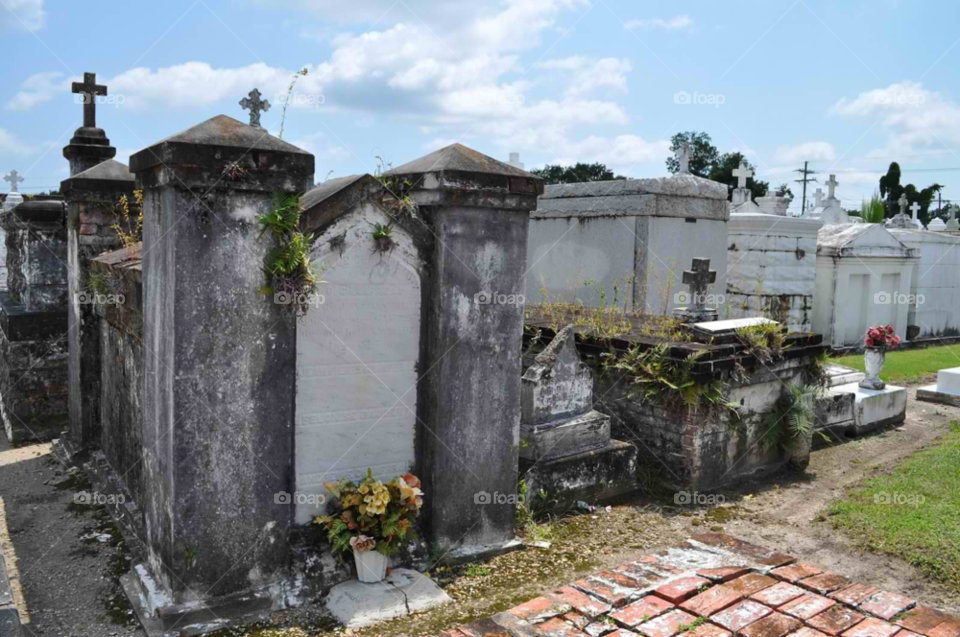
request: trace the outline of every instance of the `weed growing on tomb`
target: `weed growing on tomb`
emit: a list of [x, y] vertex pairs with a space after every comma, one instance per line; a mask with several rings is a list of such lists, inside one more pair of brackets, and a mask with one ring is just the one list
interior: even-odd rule
[[776, 402], [772, 411], [765, 415], [763, 423], [764, 434], [760, 441], [761, 446], [765, 449], [779, 448], [785, 450], [793, 449], [798, 442], [810, 435], [813, 429], [817, 388], [811, 385], [797, 386], [790, 385]]
[[409, 180], [398, 177], [389, 177], [384, 174], [392, 168], [392, 163], [387, 162], [383, 157], [378, 155], [374, 177], [378, 180], [387, 192], [379, 200], [380, 205], [384, 208], [394, 221], [402, 219], [414, 220], [418, 218], [418, 207], [408, 194], [414, 185]]
[[748, 353], [756, 358], [762, 364], [767, 365], [779, 359], [789, 347], [786, 343], [786, 334], [780, 325], [776, 323], [764, 323], [739, 328], [736, 332], [737, 337]]
[[827, 369], [830, 362], [829, 353], [825, 350], [820, 354], [812, 358], [807, 367], [806, 372], [806, 377], [807, 384], [815, 388], [818, 395], [822, 395], [828, 387], [830, 378]]
[[392, 237], [392, 228], [390, 224], [382, 224], [377, 222], [369, 224], [373, 227], [371, 234], [374, 242], [374, 251], [383, 254], [391, 251], [397, 246]]
[[283, 139], [287, 111], [295, 85], [301, 77], [308, 75], [309, 71], [307, 67], [304, 67], [293, 75], [287, 91], [282, 110], [281, 124], [278, 138]]
[[263, 270], [267, 281], [261, 288], [260, 292], [265, 295], [283, 295], [292, 300], [291, 307], [295, 308], [300, 316], [305, 314], [309, 306], [311, 297], [315, 292], [318, 280], [309, 258], [309, 252], [313, 244], [313, 238], [307, 236], [300, 229], [300, 219], [301, 211], [299, 195], [276, 193], [270, 211], [259, 216], [258, 220], [262, 228], [260, 236], [269, 231], [276, 241], [276, 245], [266, 256]]
[[127, 195], [122, 195], [116, 206], [119, 220], [112, 224], [111, 228], [116, 232], [124, 247], [129, 249], [142, 240], [143, 224], [143, 209], [144, 195], [142, 190], [136, 190], [132, 193], [135, 201], [131, 204]]

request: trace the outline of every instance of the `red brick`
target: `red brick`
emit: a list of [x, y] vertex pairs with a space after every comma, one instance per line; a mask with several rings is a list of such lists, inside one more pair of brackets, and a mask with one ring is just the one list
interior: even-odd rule
[[902, 629], [900, 632], [896, 633], [896, 637], [922, 637], [921, 635], [905, 629]]
[[745, 597], [748, 597], [753, 594], [778, 583], [776, 579], [756, 573], [752, 573], [726, 583], [725, 585], [735, 590]]
[[572, 612], [563, 615], [563, 619], [569, 622], [578, 628], [582, 629], [590, 623], [590, 619], [582, 615]]
[[[491, 618], [486, 618], [472, 623], [460, 629], [472, 637], [512, 637], [510, 631], [497, 623]], [[514, 622], [519, 621], [514, 618]]]
[[708, 545], [727, 549], [766, 566], [779, 567], [796, 562], [795, 557], [745, 542], [725, 534], [715, 533], [704, 533], [691, 536], [691, 540]]
[[742, 595], [736, 591], [724, 585], [719, 585], [711, 588], [679, 605], [685, 610], [699, 616], [708, 617], [742, 600]]
[[641, 576], [625, 574], [616, 570], [606, 570], [595, 574], [596, 576], [633, 592], [634, 594], [639, 595], [647, 582]]
[[580, 591], [568, 586], [566, 586], [546, 595], [557, 602], [569, 604], [575, 610], [579, 613], [591, 618], [595, 618], [608, 612], [611, 610], [611, 605], [600, 601], [589, 596]]
[[790, 634], [789, 637], [829, 637], [818, 631], [810, 627], [804, 626], [799, 630], [795, 632]]
[[440, 633], [438, 637], [471, 637], [470, 634], [464, 631], [459, 628], [452, 628]]
[[535, 629], [538, 634], [550, 637], [579, 637], [587, 634], [560, 618], [553, 618], [536, 626]]
[[790, 583], [795, 583], [799, 580], [818, 575], [822, 573], [822, 569], [810, 564], [797, 562], [798, 563], [778, 568], [771, 571], [771, 575]]
[[785, 582], [781, 582], [770, 587], [753, 594], [749, 597], [754, 600], [775, 608], [779, 607], [805, 594], [805, 590], [793, 585]]
[[682, 572], [681, 570], [661, 560], [660, 556], [654, 555], [648, 555], [640, 559], [637, 563], [642, 566], [665, 572], [665, 573], [678, 574]]
[[675, 604], [677, 604], [697, 594], [698, 590], [702, 587], [710, 585], [710, 581], [704, 578], [695, 576], [688, 576], [674, 580], [656, 589], [655, 594]]
[[875, 618], [868, 618], [847, 631], [842, 633], [843, 637], [890, 637], [899, 631], [900, 627], [896, 626]]
[[847, 586], [853, 583], [847, 578], [831, 572], [823, 572], [825, 573], [798, 581], [799, 585], [822, 595], [826, 595], [831, 592]]
[[832, 592], [827, 596], [841, 602], [851, 606], [857, 606], [863, 601], [881, 591], [876, 587], [860, 583], [856, 583]]
[[563, 603], [558, 603], [551, 599], [544, 597], [539, 597], [506, 611], [517, 618], [534, 623], [566, 613], [570, 611], [573, 606]]
[[744, 637], [782, 637], [801, 627], [802, 623], [796, 619], [776, 612], [750, 624], [738, 633]]
[[639, 626], [637, 630], [648, 637], [671, 637], [679, 633], [682, 626], [688, 626], [697, 619], [696, 617], [678, 609], [676, 609]]
[[620, 629], [614, 632], [604, 635], [604, 637], [634, 637], [638, 634], [624, 629]]
[[865, 616], [847, 607], [837, 604], [825, 611], [807, 620], [808, 625], [817, 629], [828, 635], [834, 636], [839, 635], [865, 619]]
[[882, 591], [859, 604], [859, 608], [864, 611], [885, 620], [890, 620], [905, 610], [912, 607], [916, 604], [916, 600], [898, 594]]
[[750, 568], [746, 566], [727, 566], [725, 567], [698, 570], [697, 575], [707, 578], [713, 581], [722, 582], [726, 582], [737, 578], [750, 572]]
[[732, 637], [732, 634], [728, 631], [716, 625], [709, 623], [705, 623], [695, 629], [685, 634], [685, 637]]
[[591, 576], [573, 583], [575, 587], [597, 598], [606, 603], [618, 608], [626, 604], [630, 599], [630, 591], [626, 591], [615, 584], [605, 581], [594, 576]]
[[806, 620], [822, 612], [835, 605], [835, 601], [825, 597], [808, 593], [803, 596], [785, 604], [779, 608], [780, 611], [803, 620]]
[[906, 612], [900, 620], [896, 623], [913, 632], [925, 635], [938, 626], [950, 618], [947, 614], [935, 609], [928, 607], [917, 607]]
[[645, 622], [666, 612], [675, 608], [674, 605], [656, 596], [650, 595], [642, 599], [632, 603], [625, 607], [610, 615], [610, 617], [622, 625], [631, 628]]
[[94, 224], [80, 224], [80, 234], [89, 236], [90, 235], [96, 235], [98, 231], [98, 226]]
[[950, 619], [931, 630], [926, 634], [930, 637], [960, 637], [960, 619], [952, 617]]
[[637, 585], [655, 587], [667, 578], [666, 576], [655, 573], [651, 570], [640, 565], [639, 563], [634, 562], [619, 566], [613, 570], [637, 582]]
[[750, 624], [774, 612], [769, 608], [751, 600], [745, 600], [711, 617], [712, 621], [735, 633], [739, 631]]

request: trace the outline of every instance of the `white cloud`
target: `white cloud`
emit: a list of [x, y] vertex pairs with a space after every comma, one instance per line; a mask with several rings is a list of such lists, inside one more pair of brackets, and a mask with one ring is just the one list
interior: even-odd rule
[[69, 90], [71, 85], [71, 80], [64, 77], [65, 73], [57, 72], [42, 72], [31, 76], [20, 85], [22, 89], [7, 103], [7, 110], [27, 110], [38, 104], [48, 101], [57, 93]]
[[640, 19], [628, 21], [625, 25], [627, 29], [649, 29], [676, 30], [689, 29], [694, 25], [692, 18], [688, 15], [682, 14], [669, 19], [656, 18], [652, 19]]
[[45, 19], [44, 0], [5, 0], [5, 8], [0, 11], [0, 25], [10, 28], [26, 29], [34, 32], [44, 27]]
[[11, 133], [0, 127], [0, 153], [7, 153], [17, 155], [27, 155], [35, 153], [37, 149], [19, 141], [15, 134]]
[[602, 87], [610, 88], [621, 93], [627, 93], [627, 83], [626, 74], [632, 70], [631, 64], [626, 60], [612, 58], [592, 59], [581, 56], [568, 57], [568, 58], [550, 60], [536, 64], [538, 68], [554, 69], [568, 72], [571, 76], [567, 88], [567, 94], [573, 96], [588, 94]]
[[777, 149], [776, 154], [777, 160], [786, 164], [793, 164], [805, 161], [833, 161], [837, 158], [834, 145], [823, 141], [816, 141], [803, 143], [793, 146], [781, 146]]
[[581, 141], [567, 144], [564, 155], [555, 162], [565, 165], [581, 162], [600, 162], [608, 165], [627, 169], [637, 164], [657, 163], [662, 162], [670, 155], [670, 142], [665, 140], [648, 141], [639, 136], [627, 134], [611, 138], [590, 136]]

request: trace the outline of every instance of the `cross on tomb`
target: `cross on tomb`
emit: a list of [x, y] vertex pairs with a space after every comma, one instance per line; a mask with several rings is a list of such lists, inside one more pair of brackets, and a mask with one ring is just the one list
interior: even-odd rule
[[898, 202], [900, 209], [900, 214], [906, 216], [906, 212], [909, 202], [905, 193], [901, 195], [901, 196]]
[[751, 178], [754, 174], [752, 170], [748, 169], [745, 163], [741, 163], [738, 169], [733, 170], [733, 176], [738, 177], [738, 188], [742, 189], [746, 188], [746, 184], [747, 178]]
[[827, 183], [829, 189], [828, 196], [829, 199], [835, 199], [835, 191], [837, 186], [840, 185], [836, 178], [836, 174], [831, 174], [829, 179]]
[[688, 285], [690, 294], [692, 298], [692, 308], [687, 308], [695, 311], [703, 309], [707, 291], [710, 285], [716, 282], [718, 272], [710, 270], [710, 259], [694, 258], [691, 270], [683, 271], [682, 283]]
[[918, 214], [921, 208], [921, 206], [918, 202], [914, 202], [910, 208], [912, 213], [912, 217], [914, 221], [918, 221]]
[[249, 125], [256, 128], [262, 128], [260, 122], [261, 112], [267, 112], [271, 106], [268, 100], [261, 100], [261, 93], [255, 87], [248, 95], [248, 97], [242, 99], [239, 103], [243, 109], [250, 111], [249, 118]]
[[678, 174], [689, 174], [689, 164], [691, 156], [691, 146], [689, 142], [682, 142], [677, 152], [679, 164]]
[[24, 179], [16, 170], [12, 170], [8, 175], [4, 177], [4, 181], [10, 182], [11, 186], [11, 193], [18, 193], [18, 183], [22, 183]]
[[76, 94], [83, 95], [84, 115], [84, 127], [89, 128], [96, 128], [96, 96], [107, 96], [107, 87], [105, 86], [96, 84], [96, 74], [88, 72], [84, 74], [84, 82], [72, 82], [72, 93]]
[[821, 188], [817, 188], [815, 192], [815, 207], [821, 207], [823, 199], [823, 192]]

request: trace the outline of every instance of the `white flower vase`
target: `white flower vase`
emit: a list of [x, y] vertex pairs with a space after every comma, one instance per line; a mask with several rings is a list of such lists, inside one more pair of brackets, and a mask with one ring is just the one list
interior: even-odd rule
[[375, 550], [370, 550], [361, 552], [353, 551], [359, 581], [365, 583], [376, 583], [380, 582], [385, 578], [388, 561], [387, 557]]
[[859, 383], [860, 388], [875, 390], [884, 390], [885, 384], [879, 377], [885, 362], [886, 349], [881, 347], [867, 347], [865, 350], [865, 358], [866, 378]]

